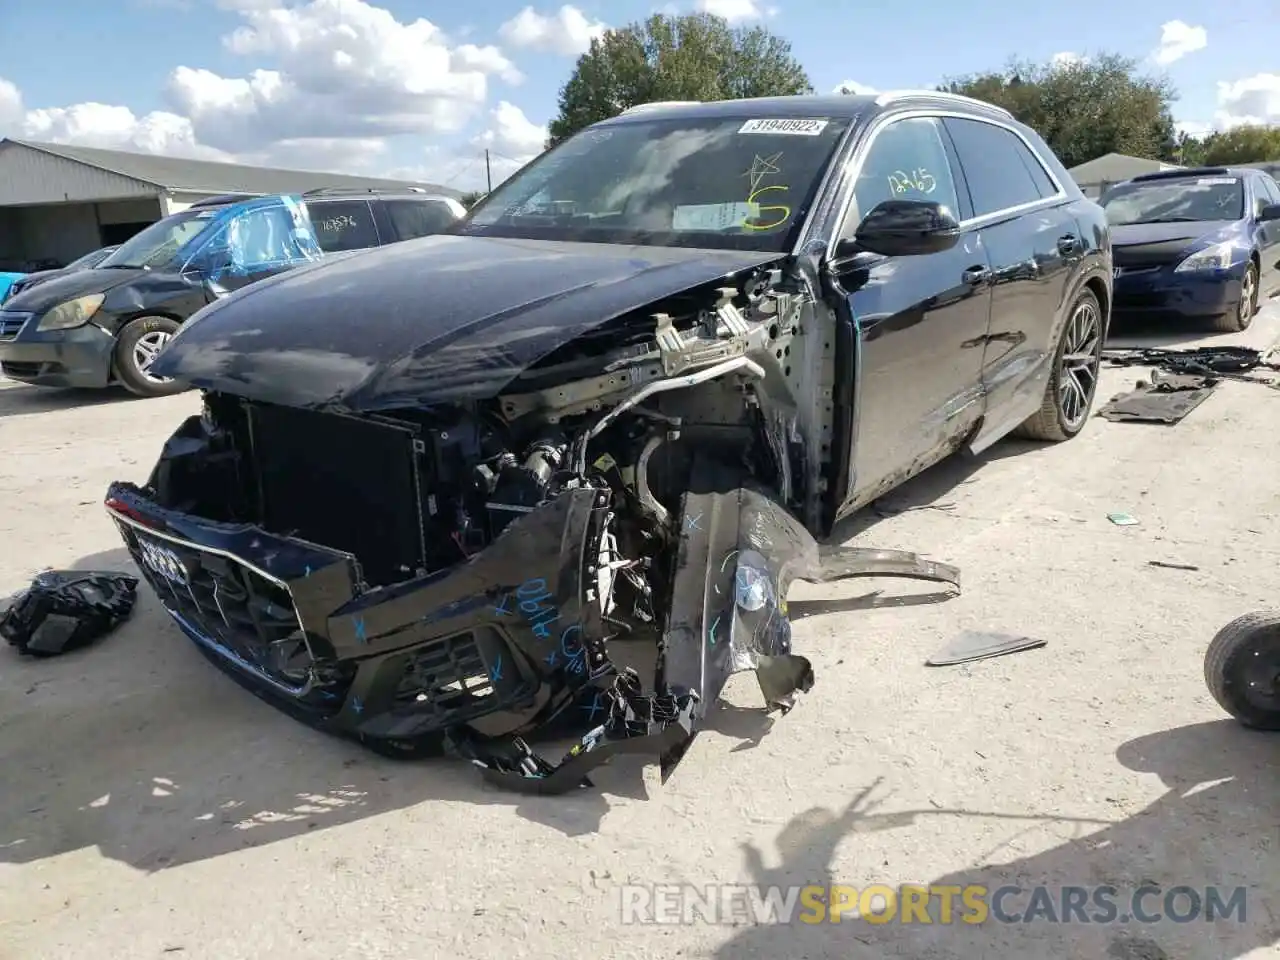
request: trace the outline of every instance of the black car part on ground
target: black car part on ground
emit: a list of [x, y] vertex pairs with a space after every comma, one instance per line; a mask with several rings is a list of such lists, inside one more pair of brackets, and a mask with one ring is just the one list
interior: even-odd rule
[[1114, 397], [1098, 411], [1098, 416], [1111, 421], [1177, 423], [1207, 399], [1221, 381], [1217, 376], [1186, 374], [1166, 374], [1157, 368], [1152, 371], [1150, 382], [1138, 381], [1133, 391]]
[[0, 634], [22, 654], [40, 657], [51, 657], [83, 647], [112, 631], [130, 615], [135, 605], [138, 579], [127, 574], [105, 571], [51, 571], [40, 572], [28, 587], [0, 617]]
[[1271, 384], [1274, 378], [1248, 376], [1249, 372], [1258, 369], [1280, 371], [1280, 364], [1269, 361], [1263, 351], [1248, 347], [1223, 345], [1188, 349], [1132, 348], [1103, 350], [1102, 360], [1114, 366], [1136, 366], [1157, 367], [1173, 374], [1210, 376]]

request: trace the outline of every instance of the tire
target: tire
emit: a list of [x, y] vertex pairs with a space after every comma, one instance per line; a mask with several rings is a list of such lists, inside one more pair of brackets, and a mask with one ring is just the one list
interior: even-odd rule
[[172, 395], [186, 391], [190, 387], [177, 381], [159, 381], [148, 376], [141, 365], [141, 356], [147, 352], [148, 347], [162, 348], [180, 328], [179, 322], [167, 317], [149, 316], [134, 319], [125, 326], [117, 337], [113, 358], [113, 364], [118, 381], [134, 395], [141, 397], [156, 397]]
[[1242, 295], [1237, 309], [1214, 318], [1212, 328], [1216, 331], [1226, 333], [1237, 333], [1248, 329], [1251, 324], [1253, 316], [1257, 313], [1259, 300], [1258, 267], [1251, 260], [1247, 265], [1242, 280]]
[[1213, 639], [1206, 652], [1204, 666], [1206, 684], [1215, 701], [1229, 714], [1243, 725], [1254, 729], [1280, 731], [1280, 613], [1254, 613], [1242, 616], [1223, 627]]
[[[1093, 292], [1086, 288], [1078, 293], [1069, 310], [1053, 355], [1052, 369], [1040, 409], [1013, 431], [1013, 437], [1048, 442], [1063, 442], [1079, 434], [1088, 420], [1097, 390], [1105, 328], [1100, 302]], [[1087, 380], [1087, 395], [1082, 401], [1077, 395], [1067, 401], [1062, 394], [1062, 384], [1068, 375], [1078, 391]], [[1094, 332], [1092, 336], [1082, 334], [1081, 317], [1089, 315]], [[1091, 359], [1066, 362], [1068, 347], [1076, 351], [1070, 356]]]

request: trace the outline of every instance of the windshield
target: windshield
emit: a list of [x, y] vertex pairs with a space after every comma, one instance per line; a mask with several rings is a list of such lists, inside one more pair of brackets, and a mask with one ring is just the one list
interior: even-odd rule
[[836, 147], [849, 124], [849, 119], [742, 117], [655, 119], [585, 130], [535, 160], [493, 192], [450, 232], [472, 235], [664, 246], [682, 246], [782, 252], [792, 245]]
[[1109, 191], [1100, 201], [1112, 226], [1148, 223], [1226, 221], [1240, 219], [1244, 213], [1244, 190], [1240, 179], [1235, 177], [1206, 177], [1193, 179], [1162, 180], [1122, 184]]
[[168, 264], [179, 250], [197, 236], [215, 217], [217, 209], [200, 209], [180, 212], [150, 225], [121, 245], [100, 264], [100, 268], [157, 268]]
[[76, 269], [87, 269], [93, 267], [99, 263], [112, 252], [116, 248], [108, 247], [92, 251], [74, 260], [65, 268], [69, 270]]

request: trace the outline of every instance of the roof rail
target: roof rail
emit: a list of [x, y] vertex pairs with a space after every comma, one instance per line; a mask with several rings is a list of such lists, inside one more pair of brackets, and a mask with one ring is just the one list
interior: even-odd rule
[[231, 193], [206, 197], [191, 203], [189, 208], [201, 208], [213, 206], [221, 206], [255, 198], [259, 194], [239, 193]]
[[1129, 181], [1143, 181], [1167, 179], [1176, 179], [1188, 177], [1225, 176], [1231, 175], [1231, 171], [1225, 167], [1176, 167], [1174, 168], [1136, 175]]
[[1010, 119], [1015, 119], [1010, 111], [997, 105], [975, 98], [959, 94], [943, 91], [916, 89], [904, 89], [878, 93], [875, 103], [879, 106], [885, 106], [895, 101], [910, 97], [928, 98], [938, 100], [955, 102], [984, 108], [997, 113]]
[[316, 197], [337, 194], [367, 194], [372, 195], [410, 193], [428, 193], [425, 187], [405, 184], [405, 186], [396, 188], [388, 187], [322, 187], [302, 192], [301, 197]]
[[625, 115], [648, 110], [666, 107], [694, 105], [702, 103], [702, 101], [690, 100], [675, 100], [671, 101], [657, 101], [634, 105], [622, 111], [621, 115]]

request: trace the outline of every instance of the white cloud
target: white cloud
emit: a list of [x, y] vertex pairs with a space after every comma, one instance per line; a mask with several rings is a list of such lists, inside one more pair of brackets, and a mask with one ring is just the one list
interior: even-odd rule
[[190, 118], [200, 140], [223, 150], [257, 150], [276, 140], [352, 137], [363, 139], [407, 133], [448, 132], [461, 128], [486, 99], [488, 74], [495, 73], [512, 81], [520, 79], [512, 64], [496, 48], [467, 45], [453, 49], [439, 27], [424, 19], [402, 24], [389, 11], [358, 0], [316, 0], [297, 6], [284, 6], [282, 0], [222, 0], [223, 6], [236, 12], [245, 22], [222, 40], [225, 48], [233, 54], [266, 58], [273, 68], [260, 68], [243, 77], [223, 77], [209, 70], [180, 67], [170, 76], [168, 92], [173, 105]]
[[1153, 56], [1157, 63], [1167, 66], [1187, 55], [1205, 48], [1207, 44], [1207, 32], [1203, 26], [1192, 26], [1180, 20], [1174, 20], [1162, 24], [1160, 43]]
[[15, 84], [0, 77], [0, 135], [10, 131], [14, 131], [20, 124], [24, 115], [22, 96]]
[[1202, 137], [1209, 132], [1212, 128], [1211, 124], [1195, 121], [1175, 121], [1175, 130], [1180, 134], [1185, 134], [1192, 137], [1198, 138]]
[[[169, 76], [165, 93], [172, 109], [139, 116], [127, 107], [94, 102], [27, 110], [16, 86], [0, 77], [0, 132], [35, 139], [298, 168], [384, 172], [389, 138], [401, 134], [429, 135], [459, 131], [484, 108], [492, 76], [516, 85], [525, 78], [495, 45], [455, 44], [436, 26], [424, 18], [402, 23], [388, 11], [361, 0], [218, 0], [218, 5], [240, 18], [242, 25], [221, 39], [228, 53], [257, 60], [256, 67], [239, 76], [224, 76], [202, 67], [178, 66]], [[420, 171], [426, 179], [438, 179], [428, 171]]]
[[1280, 73], [1261, 73], [1233, 82], [1218, 82], [1218, 110], [1214, 120], [1218, 127], [1227, 128], [1244, 124], [1280, 124]]
[[1077, 64], [1082, 64], [1088, 62], [1088, 57], [1069, 51], [1062, 51], [1054, 54], [1051, 59], [1052, 65], [1056, 67], [1065, 67]]
[[762, 19], [776, 14], [776, 9], [763, 7], [755, 0], [697, 0], [696, 9], [702, 12], [721, 17], [731, 23], [739, 23]]
[[237, 160], [247, 164], [304, 170], [335, 171], [379, 175], [383, 159], [388, 151], [388, 144], [380, 138], [299, 138], [276, 141], [263, 151], [238, 155]]
[[526, 6], [498, 29], [500, 38], [513, 46], [555, 53], [566, 56], [578, 56], [588, 51], [591, 40], [602, 35], [609, 27], [600, 20], [592, 21], [578, 8], [567, 4], [551, 15], [540, 14], [531, 6]]
[[532, 123], [520, 108], [506, 101], [500, 101], [491, 112], [492, 124], [488, 129], [473, 141], [477, 146], [489, 147], [519, 160], [526, 160], [542, 152], [549, 135], [547, 126]]
[[187, 118], [166, 111], [155, 111], [140, 117], [127, 107], [93, 102], [86, 102], [62, 108], [35, 109], [26, 112], [14, 132], [21, 138], [41, 141], [137, 151], [214, 160], [231, 160], [230, 155], [198, 142], [191, 123]]
[[[467, 148], [452, 150], [435, 146], [425, 149], [423, 165], [399, 167], [386, 172], [386, 176], [411, 180], [426, 180], [462, 191], [485, 190], [490, 176], [494, 188], [542, 152], [548, 135], [547, 127], [533, 123], [517, 106], [501, 100], [490, 113], [490, 124], [486, 130], [471, 140]], [[485, 148], [489, 150], [489, 170], [486, 176]]]
[[833, 89], [831, 93], [838, 94], [871, 95], [880, 92], [875, 88], [858, 82], [853, 80], [845, 80]]
[[1217, 86], [1217, 104], [1211, 121], [1190, 119], [1178, 121], [1175, 125], [1179, 131], [1198, 136], [1243, 125], [1280, 125], [1280, 73], [1260, 73], [1234, 81], [1218, 81]]

